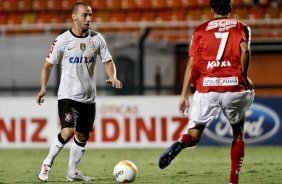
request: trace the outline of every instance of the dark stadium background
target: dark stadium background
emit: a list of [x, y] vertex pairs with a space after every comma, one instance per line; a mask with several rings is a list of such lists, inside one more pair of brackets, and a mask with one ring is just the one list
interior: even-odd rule
[[[106, 75], [99, 61], [96, 68], [97, 82], [97, 114], [95, 122], [95, 133], [91, 133], [87, 152], [81, 163], [81, 169], [90, 175], [94, 174], [98, 183], [113, 183], [112, 169], [119, 160], [126, 159], [133, 161], [139, 169], [139, 175], [135, 183], [165, 183], [169, 184], [180, 183], [227, 183], [230, 158], [231, 135], [227, 126], [225, 134], [216, 130], [216, 125], [225, 125], [221, 118], [206, 130], [200, 144], [196, 149], [186, 150], [172, 163], [172, 167], [166, 170], [160, 170], [157, 166], [157, 161], [163, 150], [185, 130], [189, 116], [182, 117], [178, 112], [177, 107], [186, 64], [188, 59], [189, 42], [195, 27], [211, 18], [209, 0], [83, 0], [93, 7], [93, 20], [91, 28], [100, 32], [104, 35], [118, 71], [118, 77], [123, 83], [123, 90], [114, 90], [105, 83]], [[0, 0], [0, 165], [9, 167], [0, 167], [0, 183], [37, 183], [37, 175], [42, 161], [53, 138], [59, 130], [59, 125], [56, 106], [57, 102], [56, 95], [59, 82], [60, 69], [56, 66], [53, 70], [48, 83], [47, 94], [44, 104], [40, 106], [35, 103], [36, 96], [40, 88], [40, 75], [42, 65], [56, 36], [71, 27], [71, 7], [77, 0]], [[241, 174], [241, 183], [281, 183], [282, 108], [282, 0], [233, 0], [233, 10], [231, 16], [240, 19], [252, 28], [252, 55], [249, 75], [255, 85], [255, 102], [248, 112], [245, 133], [247, 140], [245, 159]], [[65, 148], [57, 159], [49, 180], [53, 183], [63, 183], [65, 174], [69, 151]]]

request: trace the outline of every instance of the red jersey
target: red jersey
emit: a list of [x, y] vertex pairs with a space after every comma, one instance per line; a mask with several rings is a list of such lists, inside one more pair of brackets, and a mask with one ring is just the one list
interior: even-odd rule
[[194, 58], [192, 66], [191, 81], [198, 91], [203, 93], [212, 91], [217, 92], [233, 92], [245, 90], [247, 85], [242, 73], [240, 43], [245, 42], [250, 43], [250, 29], [246, 24], [234, 19], [224, 17], [226, 18], [219, 18], [211, 20], [201, 25], [195, 29], [189, 51], [189, 56]]

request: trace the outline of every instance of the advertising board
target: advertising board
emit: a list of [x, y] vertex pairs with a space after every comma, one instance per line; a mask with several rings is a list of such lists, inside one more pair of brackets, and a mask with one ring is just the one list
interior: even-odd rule
[[[98, 97], [96, 105], [96, 115], [94, 127], [94, 131], [91, 132], [87, 148], [161, 148], [166, 147], [176, 140], [182, 134], [186, 132], [189, 121], [189, 117], [180, 115], [178, 111], [179, 96], [113, 96], [109, 97]], [[0, 149], [5, 148], [48, 148], [54, 137], [60, 132], [60, 125], [57, 110], [57, 99], [53, 97], [46, 98], [44, 103], [41, 106], [37, 105], [34, 98], [26, 97], [11, 97], [9, 98], [0, 98]], [[282, 145], [282, 130], [281, 125], [282, 109], [278, 107], [282, 102], [282, 98], [278, 97], [256, 97], [255, 101], [246, 114], [245, 135], [247, 144], [258, 145]], [[221, 145], [230, 144], [232, 140], [232, 130], [222, 113], [218, 118], [207, 127], [200, 143], [202, 145]]]

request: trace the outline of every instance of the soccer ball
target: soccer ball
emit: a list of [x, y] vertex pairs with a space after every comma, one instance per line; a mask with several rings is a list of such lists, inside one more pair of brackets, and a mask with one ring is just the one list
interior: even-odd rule
[[119, 162], [115, 165], [115, 166], [113, 170], [113, 174], [115, 178], [115, 180], [119, 183], [129, 183], [134, 182], [134, 181], [138, 174], [138, 170], [136, 165], [132, 162], [128, 160], [123, 160]]

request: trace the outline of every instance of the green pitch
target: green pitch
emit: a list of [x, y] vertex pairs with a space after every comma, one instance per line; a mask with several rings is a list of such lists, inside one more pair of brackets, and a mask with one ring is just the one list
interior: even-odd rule
[[[184, 150], [180, 154], [166, 169], [162, 170], [158, 168], [157, 163], [159, 156], [164, 149], [96, 149], [87, 150], [80, 164], [80, 169], [86, 174], [96, 176], [96, 181], [91, 183], [106, 184], [110, 184], [115, 183], [112, 174], [113, 167], [119, 161], [125, 159], [133, 161], [138, 166], [139, 174], [135, 183], [144, 184], [178, 184], [182, 183], [201, 184], [228, 184], [230, 162], [229, 147], [210, 147], [198, 146], [197, 148]], [[247, 145], [244, 163], [241, 171], [240, 184], [282, 184], [282, 147], [248, 147]], [[37, 176], [41, 163], [46, 155], [48, 150], [21, 150], [17, 149], [13, 150], [6, 150], [0, 149], [0, 184], [31, 183], [38, 183]], [[69, 153], [68, 149], [64, 149], [55, 161], [50, 174], [48, 182], [54, 184], [64, 183], [64, 177], [66, 173]], [[81, 182], [73, 182], [76, 183], [83, 183]]]

